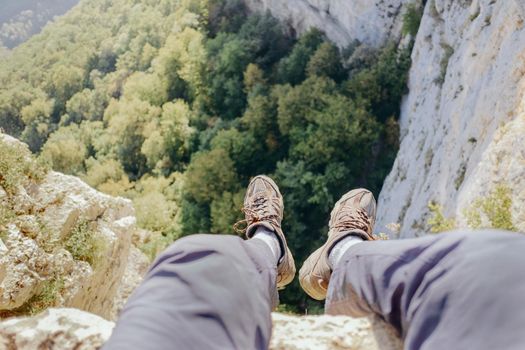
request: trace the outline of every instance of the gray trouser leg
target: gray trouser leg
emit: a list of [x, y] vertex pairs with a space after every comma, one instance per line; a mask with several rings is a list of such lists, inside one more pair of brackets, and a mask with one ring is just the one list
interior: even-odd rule
[[327, 313], [360, 316], [376, 313], [396, 328], [404, 339], [405, 349], [525, 349], [525, 234], [494, 231], [462, 232], [457, 231], [423, 238], [389, 241], [363, 242], [351, 247], [340, 260], [331, 277], [326, 305]]
[[144, 280], [125, 305], [112, 335], [103, 349], [268, 349], [271, 332], [271, 310], [278, 302], [276, 283], [276, 271], [275, 260], [266, 244], [258, 240], [244, 241], [234, 236], [204, 235], [194, 235], [178, 240], [157, 258]]

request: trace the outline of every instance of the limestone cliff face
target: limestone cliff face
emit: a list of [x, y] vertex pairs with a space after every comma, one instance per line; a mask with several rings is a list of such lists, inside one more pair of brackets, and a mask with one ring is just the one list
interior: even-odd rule
[[332, 41], [343, 47], [356, 40], [371, 46], [378, 47], [388, 39], [399, 37], [402, 23], [403, 5], [414, 1], [407, 0], [286, 0], [245, 0], [249, 8], [256, 11], [270, 11], [275, 17], [288, 24], [299, 34], [313, 27], [323, 30]]
[[442, 205], [444, 214], [457, 219], [459, 226], [465, 225], [464, 212], [476, 198], [486, 195], [498, 185], [503, 184], [510, 190], [512, 201], [512, 220], [517, 229], [525, 231], [525, 34], [525, 2], [517, 0], [494, 1], [490, 0], [457, 1], [453, 0], [428, 0], [412, 54], [413, 63], [410, 73], [409, 83], [410, 93], [402, 104], [400, 150], [392, 170], [385, 183], [379, 199], [376, 232], [388, 232], [384, 225], [391, 223], [401, 223], [400, 236], [405, 237], [419, 236], [427, 231], [428, 203], [434, 201]]

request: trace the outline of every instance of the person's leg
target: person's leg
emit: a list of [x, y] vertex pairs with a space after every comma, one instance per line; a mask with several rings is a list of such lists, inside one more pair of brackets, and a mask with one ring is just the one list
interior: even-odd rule
[[350, 315], [358, 317], [374, 313], [379, 315], [396, 328], [404, 339], [406, 349], [522, 349], [525, 345], [525, 310], [523, 303], [525, 296], [525, 237], [517, 233], [481, 231], [477, 232], [452, 232], [429, 237], [403, 240], [363, 242], [351, 246], [336, 265], [330, 280], [326, 305], [326, 313]]
[[103, 349], [267, 349], [270, 340], [271, 326], [270, 310], [278, 303], [277, 289], [291, 282], [295, 273], [295, 265], [281, 228], [283, 209], [282, 197], [276, 184], [267, 176], [257, 176], [249, 183], [244, 202], [247, 242], [235, 236], [195, 235], [178, 240], [157, 258], [143, 282], [137, 289], [124, 307], [112, 336]]
[[111, 338], [105, 345], [103, 349], [267, 349], [271, 331], [270, 311], [278, 302], [276, 284], [276, 268], [275, 259], [270, 249], [263, 241], [255, 239], [244, 241], [234, 236], [202, 235], [194, 235], [179, 240], [159, 256], [142, 283], [133, 294], [121, 314]]

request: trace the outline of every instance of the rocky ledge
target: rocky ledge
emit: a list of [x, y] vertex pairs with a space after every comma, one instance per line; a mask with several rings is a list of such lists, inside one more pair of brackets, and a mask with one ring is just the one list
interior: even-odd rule
[[[307, 316], [301, 317], [275, 313], [272, 315], [274, 328], [270, 346], [270, 350], [320, 350], [329, 349], [340, 350], [344, 349], [361, 350], [387, 350], [402, 349], [401, 343], [392, 331], [384, 326], [379, 320], [355, 319], [347, 317], [315, 316]], [[56, 350], [63, 350], [76, 349], [83, 350], [100, 348], [109, 337], [114, 326], [114, 323], [92, 314], [76, 309], [49, 309], [35, 317], [11, 319], [0, 324], [0, 348], [23, 350], [41, 349]]]

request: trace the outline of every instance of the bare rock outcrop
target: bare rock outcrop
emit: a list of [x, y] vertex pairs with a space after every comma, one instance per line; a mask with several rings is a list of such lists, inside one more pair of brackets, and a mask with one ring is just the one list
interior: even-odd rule
[[[93, 189], [75, 177], [49, 171], [37, 181], [24, 173], [24, 168], [36, 166], [24, 144], [6, 135], [0, 135], [0, 141], [8, 151], [21, 153], [23, 157], [10, 164], [6, 153], [2, 161], [12, 169], [20, 166], [20, 173], [1, 174], [13, 178], [9, 182], [14, 184], [9, 190], [0, 185], [0, 289], [0, 315], [4, 317], [36, 313], [50, 306], [72, 307], [88, 311], [108, 319], [116, 316], [124, 301], [138, 283], [147, 266], [147, 259], [132, 243], [132, 235], [137, 231], [133, 206], [129, 200], [105, 195]], [[8, 179], [1, 179], [6, 187]]]
[[274, 17], [289, 25], [298, 33], [302, 33], [313, 27], [323, 30], [329, 38], [343, 48], [356, 39], [369, 46], [378, 47], [390, 39], [398, 39], [401, 33], [402, 17], [404, 5], [414, 1], [408, 0], [291, 0], [286, 1], [278, 0], [244, 0], [251, 10], [262, 12], [270, 11]]
[[511, 195], [512, 204], [511, 213], [514, 227], [525, 232], [525, 144], [523, 136], [525, 132], [525, 2], [515, 0], [502, 1], [484, 0], [462, 1], [446, 0], [428, 0], [426, 5], [412, 54], [412, 64], [409, 81], [410, 92], [402, 104], [400, 151], [379, 197], [376, 231], [389, 233], [386, 225], [398, 222], [401, 237], [414, 237], [428, 232], [429, 202], [433, 201], [441, 205], [445, 217], [455, 217], [458, 226], [465, 226], [465, 216], [474, 200], [488, 196], [498, 186], [505, 186]]

